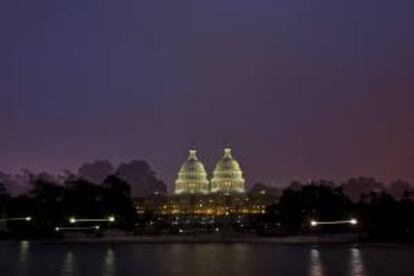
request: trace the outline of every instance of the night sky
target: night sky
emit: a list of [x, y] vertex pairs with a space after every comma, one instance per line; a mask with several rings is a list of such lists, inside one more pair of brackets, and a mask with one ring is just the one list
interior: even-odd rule
[[399, 178], [414, 181], [414, 0], [226, 0], [124, 0], [120, 1], [64, 0], [1, 0], [0, 5], [0, 171], [17, 172], [23, 168], [40, 171], [58, 172], [66, 168], [74, 170], [83, 162], [107, 158], [115, 163], [145, 158], [162, 179], [171, 184], [191, 144], [195, 144], [207, 168], [211, 170], [225, 143], [232, 144], [234, 156], [241, 162], [249, 184], [259, 181], [282, 186], [291, 180], [324, 179], [342, 180], [359, 175], [372, 176], [384, 181]]

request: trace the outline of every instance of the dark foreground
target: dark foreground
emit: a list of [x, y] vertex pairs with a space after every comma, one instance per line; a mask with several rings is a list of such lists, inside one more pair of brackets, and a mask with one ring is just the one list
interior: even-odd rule
[[340, 276], [344, 275], [362, 276], [366, 275], [379, 276], [391, 275], [408, 276], [414, 275], [414, 265], [412, 261], [414, 254], [414, 247], [402, 245], [338, 244], [313, 245], [309, 244], [245, 243], [223, 244], [219, 243], [199, 244], [194, 243], [148, 244], [102, 243], [58, 243], [26, 242], [0, 242], [0, 261], [1, 275], [28, 275], [33, 276], [56, 275], [68, 276], [93, 275], [115, 276], [120, 275], [184, 275], [216, 275], [303, 275], [318, 276], [329, 275]]

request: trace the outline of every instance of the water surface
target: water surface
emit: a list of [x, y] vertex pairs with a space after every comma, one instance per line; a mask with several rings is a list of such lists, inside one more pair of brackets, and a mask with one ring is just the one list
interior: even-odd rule
[[321, 246], [276, 244], [250, 244], [246, 243], [236, 244], [117, 244], [113, 245], [97, 244], [47, 244], [22, 241], [24, 242], [0, 242], [0, 275], [43, 276], [79, 276], [83, 275], [92, 276], [149, 275], [153, 276], [168, 275], [192, 276], [197, 275], [203, 276], [238, 275], [298, 275], [321, 276], [329, 275], [338, 276], [350, 275], [355, 276], [383, 276], [387, 275], [410, 276], [414, 275], [414, 247], [406, 246], [376, 245], [325, 245]]

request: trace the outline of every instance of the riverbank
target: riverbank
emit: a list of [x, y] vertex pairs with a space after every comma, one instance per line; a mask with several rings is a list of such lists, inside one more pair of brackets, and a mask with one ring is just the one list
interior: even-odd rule
[[186, 235], [164, 235], [159, 236], [138, 236], [86, 237], [65, 237], [57, 239], [40, 240], [36, 240], [36, 242], [43, 243], [64, 243], [68, 244], [75, 243], [95, 243], [118, 244], [155, 244], [194, 243], [223, 243], [227, 244], [236, 243], [274, 243], [297, 244], [311, 244], [334, 243], [355, 243], [360, 241], [359, 237], [354, 235], [328, 236], [297, 236], [275, 237], [243, 236], [205, 235], [188, 236]]
[[253, 234], [223, 233], [209, 234], [198, 234], [194, 235], [188, 234], [166, 235], [134, 235], [130, 233], [118, 232], [117, 234], [112, 234], [100, 236], [86, 235], [78, 233], [66, 233], [63, 235], [47, 238], [9, 237], [3, 237], [0, 242], [30, 241], [35, 243], [54, 244], [100, 244], [171, 244], [197, 244], [220, 243], [224, 244], [239, 243], [245, 243], [258, 244], [262, 243], [295, 244], [350, 244], [361, 243], [400, 244], [414, 244], [413, 241], [389, 239], [385, 240], [381, 239], [372, 239], [363, 235], [353, 234], [308, 235], [276, 236], [261, 236]]

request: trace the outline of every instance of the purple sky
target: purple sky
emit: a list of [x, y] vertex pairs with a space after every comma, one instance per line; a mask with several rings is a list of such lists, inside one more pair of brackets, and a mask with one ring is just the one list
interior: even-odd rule
[[397, 178], [414, 181], [414, 1], [410, 0], [226, 0], [126, 0], [116, 1], [66, 0], [58, 1], [1, 0], [0, 5], [0, 171], [15, 172], [22, 168], [57, 172], [64, 168], [75, 169], [83, 162], [98, 159], [109, 159], [115, 163], [135, 159], [146, 159], [165, 181], [171, 183], [192, 142], [196, 144], [201, 158], [210, 170], [221, 155], [224, 143], [229, 142], [245, 171], [248, 182], [261, 181], [281, 185], [292, 179], [327, 178], [337, 180], [363, 175], [373, 176], [386, 181]]

